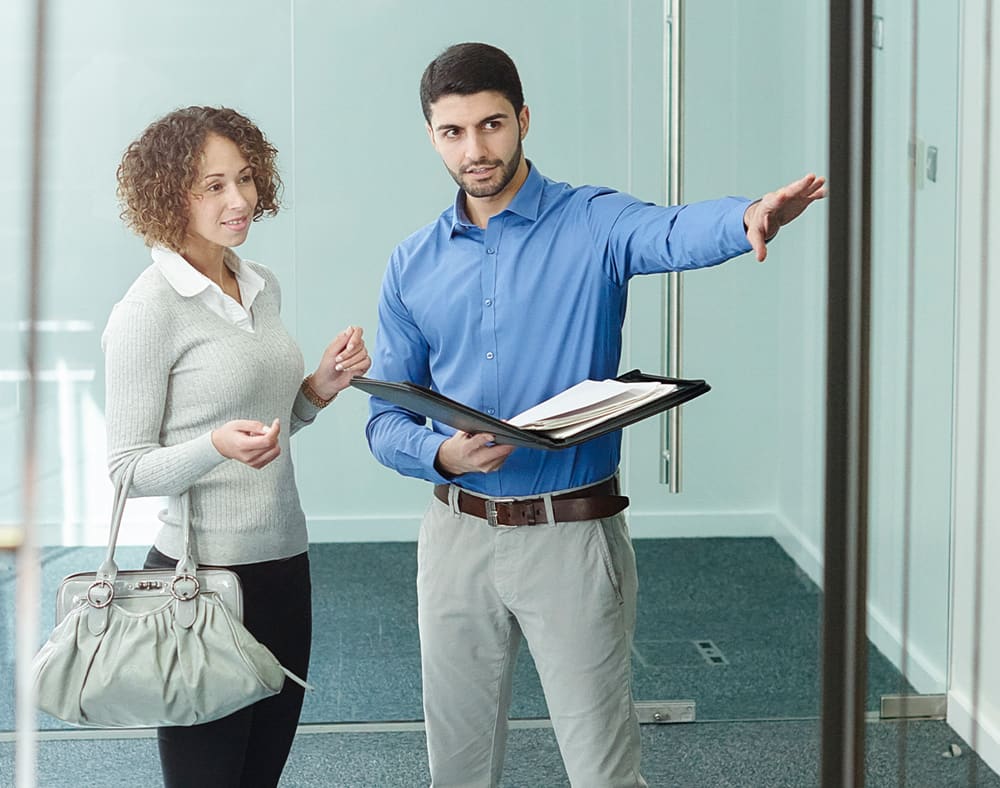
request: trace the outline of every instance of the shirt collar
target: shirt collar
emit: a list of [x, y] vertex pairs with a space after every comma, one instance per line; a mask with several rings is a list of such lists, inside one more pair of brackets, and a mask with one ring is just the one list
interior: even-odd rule
[[[151, 251], [152, 260], [168, 282], [178, 294], [184, 297], [192, 297], [202, 292], [213, 284], [211, 280], [186, 261], [179, 253], [161, 246], [154, 246]], [[250, 290], [255, 294], [261, 291], [265, 284], [265, 280], [248, 266], [244, 265], [238, 255], [230, 249], [226, 249], [224, 255], [224, 263], [235, 275], [242, 291]]]
[[[528, 173], [525, 180], [504, 211], [508, 211], [534, 222], [538, 218], [544, 186], [544, 178], [528, 159]], [[451, 235], [454, 236], [456, 232], [462, 232], [467, 228], [474, 226], [473, 222], [467, 216], [464, 206], [464, 191], [459, 189], [455, 199], [451, 227]]]

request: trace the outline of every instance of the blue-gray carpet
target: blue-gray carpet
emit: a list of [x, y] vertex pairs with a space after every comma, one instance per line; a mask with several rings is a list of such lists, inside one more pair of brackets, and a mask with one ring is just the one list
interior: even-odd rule
[[[643, 772], [652, 788], [809, 788], [819, 785], [819, 735], [817, 722], [776, 721], [772, 722], [702, 723], [643, 727]], [[283, 788], [413, 788], [428, 785], [426, 755], [421, 732], [343, 733], [300, 735], [295, 742], [281, 784]], [[985, 768], [943, 722], [921, 722], [907, 724], [905, 781], [898, 760], [898, 739], [903, 728], [900, 723], [874, 723], [866, 726], [866, 787], [878, 788], [1000, 788], [1000, 778]], [[160, 783], [155, 740], [147, 738], [97, 741], [51, 741], [41, 743], [38, 764], [39, 788], [122, 788], [153, 788]], [[512, 730], [503, 777], [503, 788], [563, 788], [568, 785], [551, 729]], [[0, 742], [0, 786], [13, 785], [13, 745]], [[963, 748], [960, 757], [944, 757], [953, 743]]]
[[[819, 636], [821, 594], [771, 538], [636, 540], [640, 593], [634, 660], [636, 698], [640, 700], [695, 699], [698, 724], [644, 726], [644, 770], [652, 786], [809, 786], [818, 784]], [[415, 720], [421, 717], [415, 586], [416, 546], [412, 543], [316, 544], [311, 547], [316, 632], [310, 678], [318, 690], [307, 697], [302, 723]], [[422, 732], [307, 733], [298, 737], [287, 772], [285, 786], [425, 786], [426, 762]], [[907, 731], [906, 786], [933, 788], [974, 785], [1000, 788], [996, 775], [984, 768], [943, 721], [912, 723], [874, 723], [867, 726], [868, 786], [899, 786], [898, 734]], [[154, 740], [140, 739], [41, 742], [39, 763], [41, 788], [159, 784]], [[504, 785], [542, 788], [567, 785], [551, 730], [544, 727], [512, 730]], [[13, 567], [8, 553], [0, 556], [0, 731], [13, 725]], [[51, 548], [44, 551], [41, 632], [51, 629], [55, 589], [63, 574], [96, 568], [104, 551], [98, 548]], [[547, 708], [527, 649], [517, 663], [512, 718], [545, 717]], [[870, 649], [867, 708], [877, 709], [879, 696], [907, 690], [898, 673], [880, 653]], [[12, 785], [12, 744], [0, 743], [0, 786]], [[146, 548], [128, 547], [118, 550], [121, 567], [140, 567]], [[68, 726], [41, 714], [41, 729], [62, 729]], [[953, 741], [964, 747], [961, 758], [943, 757]], [[978, 770], [977, 782], [970, 782], [970, 764]]]
[[[717, 539], [645, 539], [634, 542], [641, 581], [634, 655], [634, 688], [637, 700], [695, 699], [698, 720], [818, 717], [820, 708], [819, 635], [822, 596], [774, 540], [765, 538]], [[314, 646], [310, 676], [318, 691], [308, 696], [302, 722], [413, 720], [422, 718], [415, 589], [416, 547], [414, 543], [323, 543], [310, 546], [314, 592]], [[11, 729], [13, 678], [13, 573], [9, 555], [0, 561], [0, 730]], [[95, 569], [104, 553], [102, 548], [50, 548], [43, 551], [42, 633], [52, 628], [52, 602], [60, 577], [72, 572]], [[548, 712], [529, 651], [523, 648], [516, 668], [512, 718], [546, 717]], [[897, 670], [874, 648], [870, 649], [867, 709], [877, 711], [879, 696], [908, 691]], [[146, 548], [119, 547], [118, 560], [123, 568], [141, 566]], [[712, 643], [719, 662], [711, 662], [695, 643]], [[45, 716], [40, 723], [43, 728], [65, 727]]]
[[[773, 539], [644, 539], [635, 541], [640, 587], [633, 666], [636, 698], [649, 700], [696, 699], [698, 720], [818, 717], [820, 709], [819, 637], [822, 598], [816, 585], [807, 579]], [[311, 547], [315, 596], [314, 676], [330, 679], [307, 702], [304, 721], [364, 721], [420, 718], [419, 653], [416, 626], [416, 546], [411, 543], [375, 544], [322, 544]], [[547, 717], [543, 693], [528, 649], [523, 649], [516, 667], [512, 718]], [[868, 710], [878, 710], [880, 696], [911, 691], [888, 660], [872, 647], [869, 657]], [[710, 662], [695, 643], [712, 642], [723, 661]]]

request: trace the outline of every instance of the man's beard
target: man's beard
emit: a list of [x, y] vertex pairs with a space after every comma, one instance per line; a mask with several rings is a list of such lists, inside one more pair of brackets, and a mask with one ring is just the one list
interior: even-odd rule
[[[502, 160], [480, 161], [463, 168], [458, 174], [450, 171], [454, 180], [467, 195], [477, 198], [492, 197], [502, 192], [512, 180], [516, 173], [522, 157], [522, 143], [519, 138], [517, 147], [511, 159], [506, 162]], [[484, 166], [498, 167], [498, 170], [490, 180], [482, 183], [467, 184], [463, 178], [466, 170]]]

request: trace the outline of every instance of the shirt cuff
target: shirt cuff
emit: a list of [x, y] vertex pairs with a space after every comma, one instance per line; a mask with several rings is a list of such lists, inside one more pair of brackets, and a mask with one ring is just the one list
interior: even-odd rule
[[435, 463], [438, 450], [447, 437], [436, 432], [428, 430], [428, 434], [422, 442], [420, 449], [420, 459], [423, 471], [420, 475], [435, 484], [451, 484], [453, 480], [438, 473]]
[[723, 224], [723, 242], [727, 250], [731, 250], [734, 256], [748, 252], [752, 250], [752, 246], [747, 235], [747, 228], [744, 219], [747, 208], [752, 204], [751, 200], [744, 198], [734, 198], [734, 204], [731, 210], [731, 214]]

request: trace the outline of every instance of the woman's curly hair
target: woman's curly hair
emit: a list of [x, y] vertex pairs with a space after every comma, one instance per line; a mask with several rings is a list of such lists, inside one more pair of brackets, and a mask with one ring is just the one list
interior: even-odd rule
[[254, 123], [237, 111], [226, 108], [192, 106], [174, 111], [151, 124], [126, 150], [117, 171], [118, 191], [122, 220], [151, 246], [161, 245], [181, 253], [188, 223], [188, 197], [198, 175], [206, 139], [212, 133], [233, 141], [251, 166], [258, 197], [252, 219], [256, 220], [265, 214], [273, 217], [278, 211], [282, 183], [275, 164], [277, 152]]

